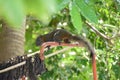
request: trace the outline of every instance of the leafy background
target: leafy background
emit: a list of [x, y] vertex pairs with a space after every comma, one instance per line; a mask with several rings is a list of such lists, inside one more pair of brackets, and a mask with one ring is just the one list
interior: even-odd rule
[[[95, 49], [97, 57], [96, 56], [97, 62], [97, 66], [98, 80], [120, 80], [120, 48], [120, 39], [119, 41], [120, 31], [120, 1], [118, 0], [34, 0], [36, 1], [30, 0], [0, 0], [0, 17], [5, 19], [11, 26], [15, 26], [15, 28], [19, 28], [26, 15], [26, 33], [25, 38], [26, 36], [25, 47], [25, 53], [29, 54], [31, 53], [40, 50], [38, 49], [40, 48], [35, 46], [35, 40], [38, 35], [46, 34], [52, 30], [59, 28], [63, 28], [72, 33], [79, 36], [83, 36], [87, 38], [93, 45]], [[84, 48], [73, 48], [66, 51], [46, 59], [45, 58], [45, 63], [48, 69], [48, 71], [43, 74], [39, 77], [38, 76], [39, 80], [88, 80], [92, 80], [93, 78], [92, 71], [91, 60], [89, 57], [89, 52]], [[56, 48], [49, 49], [51, 50], [45, 52], [46, 55], [52, 54], [52, 53], [63, 49], [66, 47], [56, 47]], [[103, 34], [109, 38], [104, 37], [99, 34], [89, 26], [88, 26], [86, 22], [89, 22], [99, 33]]]

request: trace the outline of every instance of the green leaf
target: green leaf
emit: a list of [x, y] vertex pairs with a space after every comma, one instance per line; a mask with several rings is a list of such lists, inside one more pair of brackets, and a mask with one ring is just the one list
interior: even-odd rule
[[79, 12], [77, 7], [75, 3], [73, 3], [75, 2], [71, 3], [69, 7], [70, 9], [70, 14], [72, 21], [72, 22], [74, 26], [78, 32], [79, 34], [82, 28], [82, 22], [80, 12]]
[[55, 0], [34, 0], [36, 1], [30, 0], [24, 0], [24, 6], [25, 4], [27, 14], [29, 14], [33, 15], [39, 19], [43, 24], [48, 24], [50, 20], [52, 15], [56, 12], [56, 6], [55, 8], [56, 3]]
[[91, 6], [87, 5], [90, 3], [86, 3], [85, 0], [75, 0], [76, 3], [79, 8], [80, 11], [83, 16], [89, 21], [93, 22], [94, 23], [98, 23], [98, 19], [96, 14], [94, 10]]
[[6, 0], [8, 1], [4, 0], [1, 0], [0, 3], [0, 8], [1, 6], [0, 10], [1, 14], [0, 14], [10, 25], [10, 26], [14, 27], [18, 27], [17, 28], [22, 26], [23, 22], [25, 18], [25, 14], [24, 9], [22, 3], [22, 1], [20, 0]]
[[59, 11], [66, 7], [71, 0], [58, 0], [56, 1], [57, 5], [56, 4], [57, 7], [57, 11]]

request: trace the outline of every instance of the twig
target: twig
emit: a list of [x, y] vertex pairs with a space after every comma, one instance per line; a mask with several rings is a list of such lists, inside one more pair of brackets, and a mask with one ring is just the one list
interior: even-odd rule
[[96, 34], [97, 34], [107, 40], [110, 40], [110, 38], [97, 30], [93, 25], [90, 25], [92, 24], [86, 21], [86, 23], [90, 28], [96, 32]]
[[114, 26], [109, 24], [103, 24], [104, 28], [106, 25], [107, 27], [116, 28], [118, 26]]
[[25, 64], [27, 62], [25, 61], [22, 62], [14, 65], [1, 70], [0, 69], [0, 73], [6, 72], [10, 70], [14, 69]]
[[31, 53], [26, 56], [29, 57], [30, 57], [40, 52], [41, 51], [37, 51], [32, 53]]
[[45, 56], [45, 58], [48, 58], [58, 54], [68, 50], [72, 48], [73, 47], [68, 47], [66, 48], [65, 48], [61, 50], [55, 52]]
[[[36, 51], [27, 55], [27, 57], [30, 57], [38, 53], [40, 53], [39, 49], [38, 51]], [[47, 49], [48, 48], [43, 49], [46, 51]], [[52, 48], [54, 47], [49, 47]]]
[[[22, 61], [24, 62], [21, 62], [12, 66], [8, 67], [4, 69], [0, 70], [0, 73], [6, 72], [10, 70], [14, 69], [27, 63], [25, 62], [27, 61]], [[53, 56], [59, 53], [63, 52], [72, 48], [73, 47], [69, 47], [65, 48], [61, 50], [55, 52], [45, 56], [45, 58], [48, 58]], [[41, 51], [38, 51], [34, 52], [30, 54], [27, 55], [27, 57], [30, 57], [40, 52]]]

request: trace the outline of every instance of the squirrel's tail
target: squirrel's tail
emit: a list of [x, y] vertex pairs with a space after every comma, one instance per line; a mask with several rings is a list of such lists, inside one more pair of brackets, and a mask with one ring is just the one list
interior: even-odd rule
[[93, 57], [93, 54], [95, 54], [94, 47], [90, 44], [91, 43], [86, 40], [86, 39], [76, 36], [72, 36], [72, 38], [73, 40], [78, 42], [81, 46], [86, 47], [87, 47], [90, 52], [90, 57]]

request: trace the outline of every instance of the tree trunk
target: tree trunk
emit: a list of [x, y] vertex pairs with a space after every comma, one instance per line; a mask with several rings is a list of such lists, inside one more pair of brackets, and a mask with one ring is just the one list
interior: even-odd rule
[[4, 22], [2, 22], [2, 31], [0, 33], [0, 62], [6, 61], [10, 58], [15, 57], [19, 55], [23, 55], [24, 53], [24, 48], [25, 34], [25, 21], [23, 21], [23, 25], [22, 23], [20, 28], [16, 28], [16, 29], [12, 27], [11, 27]]

